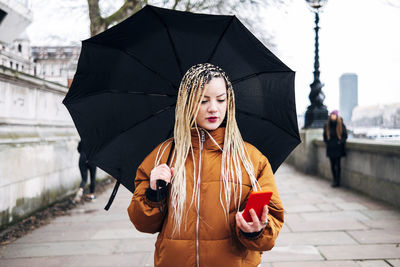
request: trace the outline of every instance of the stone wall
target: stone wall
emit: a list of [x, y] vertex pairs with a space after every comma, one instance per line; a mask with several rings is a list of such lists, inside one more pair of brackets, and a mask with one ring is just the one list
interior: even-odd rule
[[[78, 164], [79, 155], [76, 149], [79, 137], [68, 112], [61, 102], [67, 91], [66, 87], [0, 66], [0, 228], [27, 216], [33, 212], [66, 197], [77, 189], [80, 179]], [[98, 169], [98, 179], [105, 178], [106, 174]]]
[[[376, 199], [383, 200], [400, 208], [400, 143], [391, 143], [368, 140], [353, 139], [349, 139], [346, 145], [347, 152], [347, 156], [342, 158], [341, 163], [342, 170], [341, 174], [341, 184], [344, 186], [368, 195]], [[291, 153], [286, 162], [294, 166], [298, 169], [309, 174], [313, 174], [326, 179], [332, 180], [329, 160], [326, 156], [326, 149], [325, 144], [322, 140], [322, 129], [301, 130], [301, 138], [303, 142]]]

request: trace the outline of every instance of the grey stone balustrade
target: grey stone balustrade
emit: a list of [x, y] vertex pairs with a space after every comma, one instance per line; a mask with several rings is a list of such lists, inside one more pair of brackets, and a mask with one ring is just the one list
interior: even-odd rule
[[[79, 137], [68, 112], [63, 104], [61, 103], [68, 89], [63, 86], [1, 66], [0, 71], [0, 228], [27, 216], [33, 212], [49, 205], [73, 193], [78, 187], [80, 180], [78, 161], [79, 155], [76, 149]], [[98, 178], [105, 178], [106, 174], [98, 169]]]
[[[368, 195], [376, 199], [382, 200], [400, 208], [400, 143], [357, 139], [349, 139], [346, 144], [347, 156], [342, 158], [341, 164], [342, 170], [341, 184], [344, 186]], [[301, 136], [302, 142], [292, 153], [288, 158], [286, 162], [294, 166], [303, 172], [327, 179], [332, 179], [329, 160], [326, 156], [326, 150], [324, 142], [322, 140], [322, 129], [313, 129], [311, 130], [301, 130]]]

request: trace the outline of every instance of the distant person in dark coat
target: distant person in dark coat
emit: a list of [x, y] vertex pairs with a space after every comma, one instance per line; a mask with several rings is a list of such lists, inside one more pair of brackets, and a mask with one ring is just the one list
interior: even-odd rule
[[79, 167], [81, 175], [81, 180], [82, 178], [78, 191], [75, 196], [74, 201], [75, 203], [80, 201], [82, 197], [85, 185], [87, 183], [88, 169], [90, 173], [90, 194], [86, 195], [87, 199], [94, 200], [95, 198], [95, 194], [94, 196], [95, 191], [96, 181], [96, 166], [89, 162], [87, 158], [85, 148], [82, 142], [83, 141], [80, 141], [77, 149], [80, 154], [79, 161]]
[[340, 161], [341, 157], [346, 156], [345, 145], [347, 137], [347, 131], [342, 119], [339, 115], [337, 110], [335, 110], [330, 113], [330, 115], [324, 127], [323, 138], [326, 145], [326, 155], [330, 160], [333, 179], [332, 187], [340, 187], [340, 180], [341, 172]]

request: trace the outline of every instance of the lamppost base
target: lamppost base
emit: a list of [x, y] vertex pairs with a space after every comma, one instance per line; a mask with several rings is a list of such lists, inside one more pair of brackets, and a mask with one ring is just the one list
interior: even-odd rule
[[323, 128], [323, 127], [326, 122], [328, 118], [328, 110], [327, 110], [326, 106], [323, 105], [319, 107], [313, 106], [309, 106], [305, 114], [305, 121], [304, 128]]

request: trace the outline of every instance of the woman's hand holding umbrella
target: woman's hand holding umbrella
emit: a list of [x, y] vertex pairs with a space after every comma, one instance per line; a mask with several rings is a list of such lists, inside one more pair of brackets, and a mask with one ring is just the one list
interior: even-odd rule
[[246, 222], [242, 215], [243, 212], [238, 212], [236, 215], [236, 223], [237, 225], [243, 232], [248, 233], [260, 232], [262, 229], [268, 225], [268, 214], [269, 210], [267, 204], [264, 208], [260, 221], [254, 209], [250, 209], [250, 214], [253, 221], [251, 222]]
[[156, 183], [157, 185], [157, 180], [161, 180], [166, 182], [166, 184], [170, 183], [170, 181], [172, 177], [174, 172], [174, 168], [170, 168], [167, 164], [161, 164], [153, 169], [151, 172], [150, 177], [150, 187], [152, 190], [156, 190], [157, 188]]

